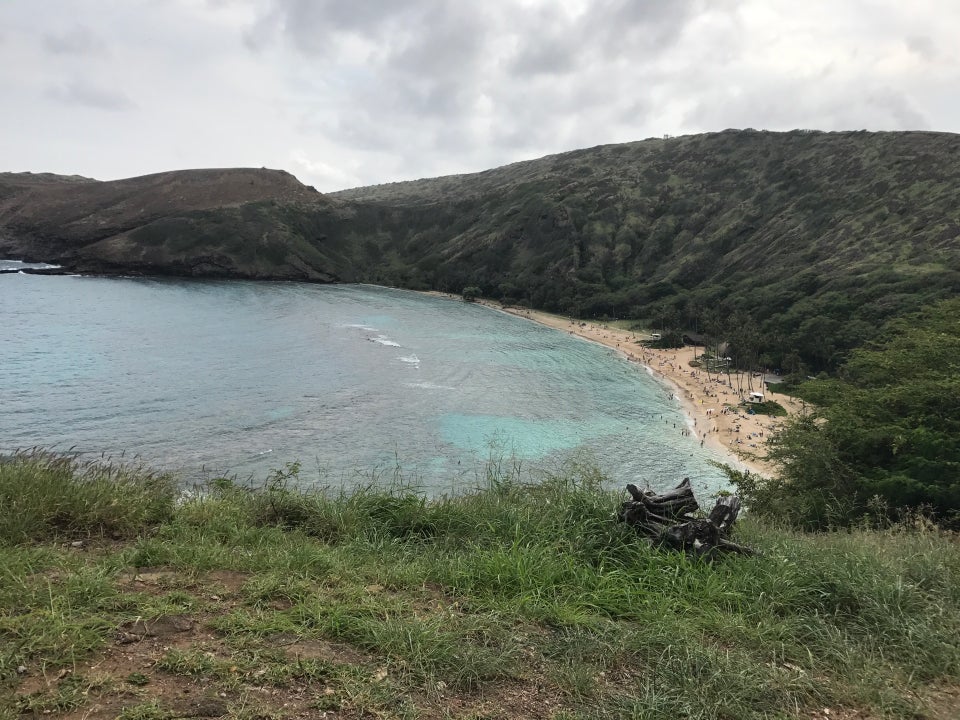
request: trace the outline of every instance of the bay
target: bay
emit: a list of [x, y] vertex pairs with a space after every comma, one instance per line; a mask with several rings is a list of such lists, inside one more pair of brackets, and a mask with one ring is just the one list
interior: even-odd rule
[[397, 475], [431, 493], [454, 491], [481, 481], [489, 461], [516, 464], [534, 473], [556, 469], [576, 458], [597, 464], [613, 486], [631, 482], [662, 489], [688, 475], [701, 490], [721, 487], [724, 477], [709, 461], [723, 458], [698, 443], [670, 389], [614, 351], [482, 306], [410, 292], [370, 286], [258, 282], [20, 275], [0, 275], [0, 394], [0, 453], [36, 446], [126, 461], [136, 460], [178, 473], [185, 484], [224, 475], [256, 484], [285, 463], [300, 461], [303, 482], [337, 486], [390, 481]]

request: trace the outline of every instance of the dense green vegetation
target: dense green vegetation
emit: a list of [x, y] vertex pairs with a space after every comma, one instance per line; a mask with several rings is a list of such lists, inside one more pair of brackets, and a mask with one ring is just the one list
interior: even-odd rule
[[[922, 526], [806, 536], [748, 519], [738, 537], [764, 552], [761, 557], [732, 557], [713, 565], [648, 547], [611, 518], [622, 497], [601, 489], [603, 478], [584, 466], [530, 484], [502, 465], [491, 465], [485, 488], [428, 501], [407, 487], [370, 488], [343, 495], [292, 490], [296, 465], [274, 474], [266, 488], [254, 493], [224, 480], [176, 502], [155, 476], [86, 467], [44, 456], [17, 456], [0, 464], [2, 497], [25, 511], [25, 520], [0, 528], [0, 717], [70, 711], [124, 719], [226, 714], [241, 718], [301, 717], [330, 710], [346, 717], [416, 718], [802, 718], [829, 709], [833, 717], [949, 718], [958, 706], [951, 692], [960, 677], [960, 559], [955, 538]], [[37, 493], [34, 483], [61, 490], [60, 497]]]
[[11, 543], [86, 534], [92, 531], [112, 537], [134, 537], [145, 527], [169, 519], [177, 493], [175, 481], [169, 476], [153, 474], [141, 468], [135, 469], [119, 466], [106, 466], [93, 462], [79, 464], [70, 458], [40, 453], [11, 459], [0, 458], [0, 542]]
[[756, 414], [772, 416], [773, 417], [782, 417], [788, 414], [785, 408], [780, 404], [773, 400], [767, 400], [763, 402], [753, 403], [749, 405], [748, 410]]
[[770, 455], [779, 466], [778, 478], [762, 481], [739, 478], [754, 511], [788, 518], [813, 527], [848, 523], [868, 512], [885, 516], [908, 510], [929, 512], [948, 524], [956, 522], [960, 513], [960, 300], [954, 299], [934, 305], [917, 315], [890, 321], [875, 344], [854, 351], [838, 377], [807, 382], [798, 391], [815, 405], [810, 415], [794, 418], [772, 441]]
[[882, 322], [956, 293], [960, 280], [960, 250], [956, 187], [960, 187], [960, 144], [953, 135], [941, 133], [794, 132], [775, 133], [746, 130], [596, 147], [517, 164], [477, 174], [370, 187], [333, 194], [357, 209], [353, 224], [360, 237], [373, 238], [382, 249], [380, 259], [363, 267], [363, 278], [395, 286], [456, 291], [476, 285], [485, 296], [579, 317], [642, 318], [658, 330], [689, 329], [729, 336], [732, 325], [755, 329], [759, 354], [769, 368], [805, 365], [815, 370], [837, 368], [852, 349], [873, 338]]
[[78, 272], [334, 281], [344, 273], [349, 277], [350, 262], [336, 244], [327, 243], [323, 228], [339, 217], [334, 203], [281, 170], [237, 169], [177, 171], [108, 182], [26, 173], [0, 173], [0, 256], [45, 258]]

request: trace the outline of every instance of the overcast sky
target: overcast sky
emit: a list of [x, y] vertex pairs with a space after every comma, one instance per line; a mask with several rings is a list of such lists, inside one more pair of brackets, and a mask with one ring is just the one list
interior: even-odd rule
[[519, 160], [593, 145], [732, 128], [905, 129], [960, 131], [960, 3], [956, 0], [449, 0], [0, 0], [0, 170], [64, 173], [111, 179], [179, 168], [245, 166], [283, 168], [323, 191], [381, 182], [481, 170]]

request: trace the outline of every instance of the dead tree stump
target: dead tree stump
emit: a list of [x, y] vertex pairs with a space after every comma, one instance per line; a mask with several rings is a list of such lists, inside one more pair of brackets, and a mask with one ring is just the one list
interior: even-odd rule
[[696, 556], [710, 558], [732, 553], [747, 555], [755, 555], [756, 551], [733, 542], [729, 539], [741, 507], [740, 499], [733, 495], [721, 496], [707, 517], [696, 517], [699, 505], [694, 496], [689, 478], [685, 478], [675, 489], [662, 494], [639, 490], [635, 485], [627, 484], [627, 490], [633, 499], [623, 503], [617, 520], [628, 523], [642, 536], [654, 545], [670, 548]]

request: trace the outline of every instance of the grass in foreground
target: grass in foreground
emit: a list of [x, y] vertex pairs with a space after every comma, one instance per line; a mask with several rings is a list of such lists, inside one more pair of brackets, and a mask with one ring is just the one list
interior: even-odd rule
[[177, 505], [171, 487], [154, 476], [77, 466], [49, 456], [21, 456], [0, 464], [0, 498], [20, 516], [0, 523], [0, 719], [23, 713], [141, 719], [225, 715], [243, 718], [343, 717], [450, 718], [766, 718], [829, 717], [955, 717], [960, 706], [960, 555], [956, 538], [927, 528], [803, 535], [746, 520], [740, 536], [765, 554], [711, 565], [649, 548], [611, 519], [620, 497], [603, 491], [598, 473], [580, 466], [531, 486], [493, 468], [487, 487], [456, 498], [424, 499], [404, 486], [335, 496], [291, 490], [297, 467], [276, 474], [264, 490], [254, 493], [223, 482]]

